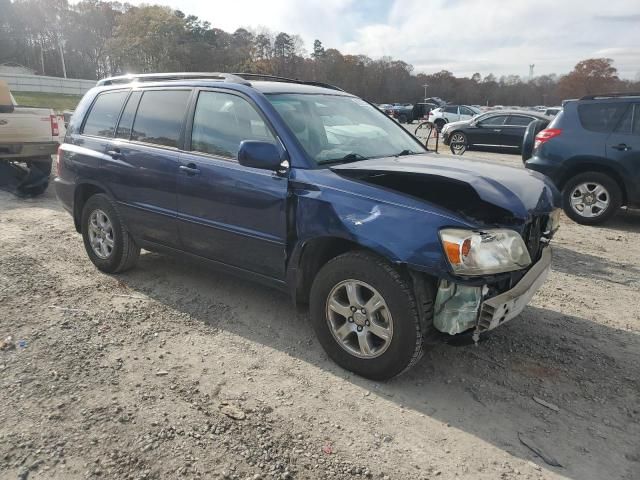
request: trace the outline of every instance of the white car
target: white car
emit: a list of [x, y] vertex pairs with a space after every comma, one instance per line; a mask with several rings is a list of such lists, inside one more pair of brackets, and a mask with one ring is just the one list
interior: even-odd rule
[[462, 105], [445, 105], [445, 106], [434, 109], [429, 112], [428, 120], [435, 125], [440, 131], [444, 125], [450, 122], [455, 122], [463, 120], [467, 120], [481, 113], [480, 110], [470, 106]]

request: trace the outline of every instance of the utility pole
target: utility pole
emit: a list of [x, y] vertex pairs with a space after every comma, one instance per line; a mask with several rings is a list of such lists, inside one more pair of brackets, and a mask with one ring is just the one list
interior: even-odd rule
[[425, 84], [423, 85], [424, 89], [424, 100], [426, 104], [427, 101], [427, 92], [428, 84]]
[[66, 67], [64, 57], [63, 47], [62, 44], [58, 38], [59, 53], [60, 53], [61, 63], [63, 74], [63, 76], [66, 80], [67, 76]]

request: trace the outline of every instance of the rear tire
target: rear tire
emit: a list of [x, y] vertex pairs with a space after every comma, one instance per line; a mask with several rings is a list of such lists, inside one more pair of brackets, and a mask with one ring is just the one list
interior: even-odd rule
[[615, 180], [606, 174], [598, 172], [586, 172], [572, 177], [565, 185], [562, 191], [563, 208], [567, 216], [579, 224], [588, 225], [602, 224], [613, 216], [618, 210], [622, 204], [622, 195], [621, 188]]
[[120, 273], [132, 268], [138, 260], [140, 249], [124, 225], [114, 203], [106, 194], [97, 194], [90, 197], [84, 205], [81, 218], [81, 228], [85, 249], [92, 263], [100, 270], [106, 273]]
[[[360, 251], [346, 253], [331, 260], [319, 271], [312, 285], [310, 299], [311, 322], [320, 343], [331, 358], [342, 367], [364, 377], [374, 380], [385, 380], [404, 372], [416, 363], [422, 355], [426, 327], [422, 327], [415, 297], [409, 280], [401, 275], [394, 267], [380, 257]], [[427, 324], [431, 324], [433, 289], [426, 293], [429, 299], [427, 306], [421, 306], [427, 318]], [[383, 302], [369, 302], [376, 294]], [[352, 296], [348, 292], [349, 284], [357, 286], [351, 288]], [[360, 315], [362, 307], [366, 312]], [[363, 337], [367, 347], [363, 347]]]
[[407, 123], [407, 116], [403, 114], [401, 115], [400, 115], [398, 119], [401, 124], [403, 124]]
[[435, 127], [438, 132], [441, 132], [442, 129], [447, 122], [443, 119], [436, 119], [434, 122]]

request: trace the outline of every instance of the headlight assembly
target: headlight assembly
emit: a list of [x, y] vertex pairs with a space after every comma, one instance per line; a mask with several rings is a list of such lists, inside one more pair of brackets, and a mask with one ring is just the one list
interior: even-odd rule
[[531, 264], [531, 259], [523, 239], [516, 231], [505, 229], [494, 229], [479, 231], [460, 229], [442, 229], [439, 234], [447, 258], [454, 272], [461, 275], [483, 275], [500, 273], [523, 269]]

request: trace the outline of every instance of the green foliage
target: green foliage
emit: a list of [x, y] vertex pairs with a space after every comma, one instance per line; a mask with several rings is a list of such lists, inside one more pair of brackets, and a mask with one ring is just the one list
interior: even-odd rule
[[33, 92], [12, 92], [16, 102], [20, 105], [47, 108], [51, 108], [58, 113], [61, 113], [65, 110], [74, 110], [78, 103], [82, 97], [75, 95], [66, 95], [53, 93]]

